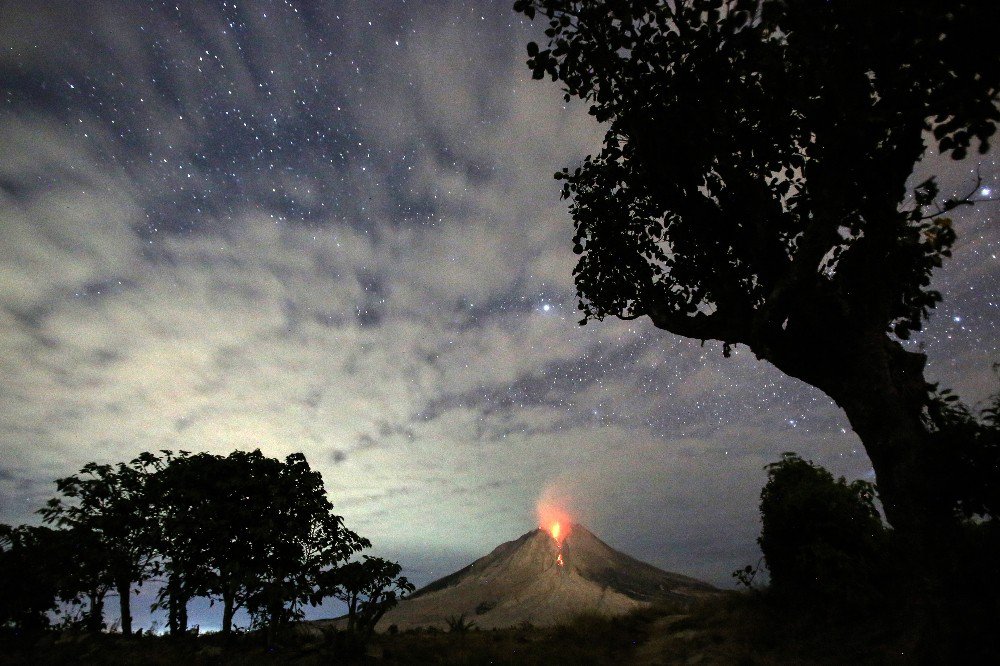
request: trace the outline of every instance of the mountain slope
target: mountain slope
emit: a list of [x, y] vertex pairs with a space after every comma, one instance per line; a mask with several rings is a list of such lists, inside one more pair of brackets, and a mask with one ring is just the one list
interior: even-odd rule
[[538, 626], [560, 624], [585, 611], [617, 616], [660, 599], [690, 599], [717, 591], [711, 585], [686, 576], [666, 572], [612, 549], [581, 525], [572, 525], [564, 539], [558, 542], [546, 531], [538, 529], [497, 547], [492, 552], [460, 570], [426, 586], [402, 602], [381, 620], [379, 630], [394, 624], [400, 629], [422, 626], [444, 627], [448, 618], [463, 615], [483, 629], [513, 626], [526, 621]]

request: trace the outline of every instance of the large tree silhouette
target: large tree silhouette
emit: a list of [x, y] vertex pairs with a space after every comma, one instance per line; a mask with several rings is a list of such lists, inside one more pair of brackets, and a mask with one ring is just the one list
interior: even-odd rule
[[269, 637], [283, 624], [300, 617], [303, 604], [318, 602], [319, 577], [371, 543], [345, 527], [342, 518], [334, 514], [319, 472], [313, 471], [302, 454], [293, 454], [281, 460], [264, 456], [260, 451], [235, 451], [225, 457], [206, 453], [174, 455], [166, 450], [162, 459], [147, 453], [137, 459], [157, 469], [148, 482], [149, 510], [158, 523], [155, 542], [159, 565], [168, 578], [156, 605], [168, 609], [171, 632], [185, 633], [187, 601], [196, 596], [213, 596], [223, 601], [222, 632], [231, 633], [235, 611], [244, 607], [257, 625], [266, 629]]
[[938, 150], [960, 160], [972, 146], [985, 153], [999, 117], [1000, 50], [974, 46], [993, 43], [1000, 4], [987, 0], [936, 3], [748, 0], [518, 0], [515, 10], [549, 18], [547, 47], [528, 44], [529, 64], [536, 76], [562, 82], [567, 98], [580, 97], [608, 128], [601, 153], [560, 174], [575, 222], [576, 282], [584, 319], [648, 317], [655, 326], [683, 336], [723, 342], [725, 354], [740, 343], [784, 372], [819, 388], [844, 409], [873, 463], [887, 517], [898, 530], [925, 536], [952, 519], [952, 507], [932, 481], [937, 456], [925, 417], [930, 389], [924, 377], [925, 355], [902, 344], [941, 298], [929, 288], [931, 272], [948, 254], [955, 236], [945, 211], [973, 202], [972, 195], [942, 201], [933, 179], [907, 191], [907, 182], [931, 135]]

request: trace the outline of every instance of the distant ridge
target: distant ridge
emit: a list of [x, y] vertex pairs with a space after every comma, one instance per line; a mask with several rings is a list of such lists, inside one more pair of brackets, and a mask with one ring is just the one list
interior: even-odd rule
[[690, 601], [719, 591], [707, 583], [684, 575], [664, 571], [613, 549], [580, 524], [572, 524], [561, 543], [545, 530], [537, 529], [496, 547], [492, 552], [461, 569], [427, 585], [403, 601], [380, 621], [378, 628], [382, 632], [392, 625], [405, 629], [423, 626], [445, 627], [447, 619], [461, 615], [483, 629], [508, 627], [528, 622], [536, 626], [549, 626], [563, 623], [582, 613], [591, 612], [607, 615], [620, 615], [659, 600]]

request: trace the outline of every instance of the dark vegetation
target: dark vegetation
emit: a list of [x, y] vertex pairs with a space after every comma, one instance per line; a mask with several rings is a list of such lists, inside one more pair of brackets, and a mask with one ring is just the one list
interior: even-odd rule
[[875, 505], [875, 486], [857, 479], [849, 485], [843, 477], [837, 480], [826, 470], [789, 452], [778, 462], [768, 466], [768, 481], [762, 491], [760, 508], [762, 527], [759, 543], [771, 575], [770, 591], [773, 596], [794, 602], [801, 599], [832, 610], [842, 599], [851, 599], [852, 604], [867, 607], [867, 596], [874, 594], [889, 576], [888, 530], [884, 528]]
[[[834, 478], [828, 471], [791, 453], [767, 468], [768, 480], [761, 494], [761, 548], [770, 578], [768, 587], [752, 586], [761, 564], [733, 572], [750, 590], [692, 605], [658, 605], [622, 618], [581, 617], [564, 627], [480, 631], [473, 615], [448, 618], [448, 630], [373, 631], [384, 613], [413, 588], [395, 563], [373, 557], [352, 558], [369, 543], [346, 528], [328, 500], [321, 479], [300, 454], [279, 462], [255, 452], [221, 455], [144, 454], [126, 465], [86, 465], [79, 474], [57, 481], [60, 494], [40, 510], [46, 521], [59, 527], [3, 526], [0, 532], [0, 623], [0, 663], [271, 663], [276, 662], [323, 663], [685, 663], [690, 659], [721, 663], [786, 663], [985, 662], [1000, 652], [994, 621], [1000, 614], [1000, 532], [988, 484], [965, 495], [982, 500], [955, 505], [957, 528], [947, 546], [953, 554], [946, 569], [918, 573], [905, 566], [907, 542], [881, 520], [874, 484]], [[106, 598], [124, 589], [123, 616], [129, 612], [131, 592], [144, 579], [161, 583], [156, 606], [167, 611], [170, 636], [108, 631], [103, 614]], [[938, 399], [939, 421], [963, 435], [967, 446], [995, 455], [1000, 443], [1000, 397], [998, 393], [977, 416], [946, 396]], [[224, 631], [203, 637], [187, 630], [186, 606], [197, 595], [220, 600]], [[341, 623], [299, 624], [304, 606], [332, 596], [344, 601], [349, 611]], [[232, 620], [236, 608], [247, 608], [254, 622], [250, 630], [233, 631]]]
[[[237, 634], [227, 639], [220, 635], [169, 637], [148, 636], [127, 638], [104, 635], [81, 634], [46, 638], [43, 644], [31, 650], [7, 650], [0, 657], [0, 663], [49, 664], [79, 663], [158, 664], [258, 664], [281, 663], [318, 664], [338, 663], [403, 664], [605, 664], [642, 663], [642, 650], [661, 626], [667, 628], [664, 636], [677, 638], [684, 647], [680, 654], [695, 654], [707, 643], [717, 644], [720, 638], [690, 629], [702, 621], [671, 607], [660, 607], [618, 618], [584, 615], [564, 627], [538, 628], [528, 624], [504, 630], [480, 630], [463, 618], [457, 618], [451, 630], [421, 629], [403, 632], [391, 631], [375, 636], [364, 659], [345, 650], [344, 633], [329, 629], [286, 634], [280, 642], [268, 649], [253, 635]], [[668, 628], [676, 622], [676, 631]]]
[[[349, 560], [367, 541], [346, 530], [323, 495], [321, 482], [299, 455], [282, 462], [240, 452], [232, 454], [249, 477], [197, 476], [181, 495], [201, 500], [181, 503], [193, 518], [176, 537], [182, 544], [205, 540], [202, 549], [163, 540], [173, 517], [165, 507], [177, 508], [177, 475], [184, 478], [204, 460], [226, 460], [216, 456], [141, 456], [138, 463], [82, 474], [106, 482], [115, 469], [145, 470], [130, 499], [155, 518], [140, 522], [154, 546], [129, 550], [142, 554], [147, 578], [162, 582], [158, 605], [169, 610], [170, 636], [103, 632], [102, 599], [115, 585], [101, 533], [78, 524], [71, 528], [4, 527], [0, 568], [4, 592], [0, 663], [37, 664], [89, 663], [200, 664], [334, 663], [405, 664], [580, 664], [989, 663], [1000, 651], [993, 620], [1000, 615], [1000, 530], [992, 513], [965, 520], [952, 543], [957, 567], [933, 576], [940, 584], [932, 609], [933, 631], [916, 622], [910, 591], [920, 585], [900, 566], [903, 543], [880, 518], [874, 484], [834, 478], [828, 471], [791, 453], [767, 467], [768, 481], [761, 493], [761, 546], [765, 562], [733, 573], [749, 589], [686, 603], [660, 603], [620, 618], [583, 615], [564, 626], [545, 628], [524, 625], [502, 630], [479, 630], [472, 615], [447, 618], [447, 629], [373, 632], [376, 623], [398, 599], [412, 590], [398, 564], [371, 557]], [[251, 629], [200, 635], [185, 631], [184, 604], [195, 595], [223, 596], [222, 585], [231, 590], [235, 608], [246, 604], [255, 622]], [[201, 512], [217, 513], [207, 488], [240, 488], [227, 511], [247, 510], [244, 527], [222, 540], [245, 539], [244, 551], [227, 553], [228, 579], [204, 554], [211, 547], [197, 526], [236, 524], [238, 516], [199, 524]], [[304, 603], [316, 603], [330, 595], [345, 601], [349, 614], [339, 623], [297, 624]], [[977, 418], [962, 410], [958, 416], [975, 436], [998, 441], [1000, 393]], [[49, 626], [59, 599], [81, 609], [64, 614], [60, 626]], [[254, 482], [267, 479], [268, 500], [255, 500]], [[310, 517], [299, 523], [271, 524], [294, 511]], [[83, 478], [59, 480], [60, 489], [80, 488]], [[769, 585], [753, 585], [763, 565], [770, 575]], [[274, 518], [249, 519], [252, 511], [276, 511]], [[60, 516], [60, 502], [51, 501], [45, 516]], [[282, 472], [298, 482], [279, 480]]]
[[132, 637], [131, 593], [148, 580], [162, 583], [154, 607], [167, 610], [169, 633], [176, 638], [188, 633], [187, 604], [193, 597], [208, 597], [221, 603], [222, 639], [232, 634], [235, 610], [246, 609], [267, 645], [274, 645], [296, 620], [302, 619], [304, 606], [333, 596], [348, 602], [350, 620], [343, 643], [345, 651], [362, 651], [376, 621], [413, 587], [400, 573], [400, 565], [372, 556], [351, 560], [371, 543], [345, 527], [327, 497], [321, 477], [299, 453], [280, 461], [255, 452], [236, 451], [227, 456], [165, 452], [143, 454], [131, 462], [114, 465], [87, 464], [78, 474], [56, 481], [59, 494], [40, 510], [45, 522], [59, 527], [0, 527], [0, 630], [7, 640], [31, 647], [54, 622], [65, 635], [96, 634], [108, 629], [104, 619], [105, 598], [117, 593], [120, 610], [120, 634]]
[[793, 613], [767, 596], [766, 592], [738, 593], [733, 592], [689, 606], [656, 606], [616, 618], [584, 614], [563, 626], [542, 628], [526, 625], [498, 630], [470, 629], [466, 631], [415, 630], [374, 635], [364, 658], [345, 649], [344, 634], [329, 629], [286, 636], [268, 649], [256, 635], [239, 633], [227, 639], [218, 634], [195, 637], [146, 636], [126, 638], [104, 634], [49, 635], [29, 649], [17, 645], [5, 647], [0, 663], [9, 664], [228, 664], [373, 664], [398, 665], [455, 664], [545, 665], [742, 664], [746, 665], [829, 664], [995, 663], [994, 653], [962, 651], [947, 661], [924, 657], [893, 621], [850, 622], [823, 620], [813, 614]]
[[[808, 627], [819, 636], [855, 634], [874, 641], [862, 654], [872, 654], [891, 646], [904, 663], [988, 663], [1000, 655], [1000, 641], [995, 624], [1000, 612], [1000, 522], [995, 514], [984, 513], [960, 522], [947, 545], [950, 557], [939, 559], [943, 568], [932, 571], [915, 571], [907, 567], [907, 542], [881, 521], [875, 502], [877, 488], [868, 482], [837, 479], [821, 467], [790, 453], [768, 467], [768, 481], [761, 493], [762, 530], [759, 541], [770, 576], [769, 586], [753, 591], [753, 597], [768, 608], [768, 614], [786, 624]], [[997, 442], [1000, 426], [994, 415], [1000, 403], [999, 393], [978, 422], [967, 414], [969, 428], [978, 426], [979, 435]], [[732, 576], [750, 588], [757, 569], [749, 565]]]

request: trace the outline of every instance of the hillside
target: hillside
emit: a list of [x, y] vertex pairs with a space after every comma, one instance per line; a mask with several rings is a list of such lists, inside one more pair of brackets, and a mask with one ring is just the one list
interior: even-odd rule
[[400, 630], [423, 626], [445, 628], [447, 619], [463, 615], [482, 629], [516, 626], [526, 622], [536, 626], [551, 626], [564, 623], [584, 612], [610, 616], [621, 615], [659, 601], [688, 601], [717, 592], [711, 585], [687, 576], [663, 571], [613, 549], [580, 524], [573, 524], [562, 539], [555, 539], [548, 531], [536, 529], [497, 547], [490, 553], [458, 571], [425, 586], [388, 613], [379, 624], [380, 631], [394, 624]]

